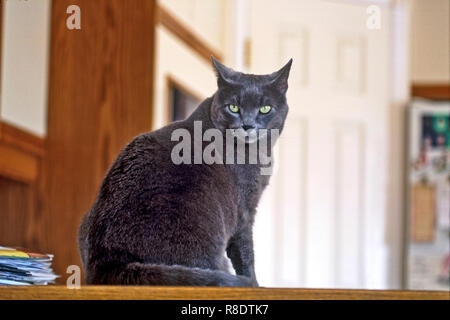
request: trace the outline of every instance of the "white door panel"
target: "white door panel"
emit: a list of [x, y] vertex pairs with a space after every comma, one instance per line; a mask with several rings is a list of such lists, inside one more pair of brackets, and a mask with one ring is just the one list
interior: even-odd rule
[[[366, 4], [362, 2], [304, 1], [288, 1], [252, 0], [251, 4], [250, 37], [252, 42], [251, 71], [255, 73], [268, 73], [281, 66], [292, 56], [294, 61], [290, 77], [288, 95], [290, 110], [285, 131], [279, 141], [278, 167], [259, 207], [255, 230], [256, 254], [256, 268], [260, 284], [270, 286], [366, 288], [382, 288], [386, 286], [386, 262], [385, 225], [387, 175], [387, 131], [389, 96], [389, 25], [386, 18], [381, 30], [369, 30], [366, 26]], [[389, 7], [381, 7], [382, 18], [389, 15]]]

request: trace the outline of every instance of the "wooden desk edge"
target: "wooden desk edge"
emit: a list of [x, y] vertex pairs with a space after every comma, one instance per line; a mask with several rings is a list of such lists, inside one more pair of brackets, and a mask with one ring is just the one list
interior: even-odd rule
[[389, 290], [355, 290], [333, 289], [308, 289], [286, 288], [226, 288], [204, 287], [165, 287], [135, 286], [83, 286], [79, 289], [69, 289], [64, 286], [20, 286], [16, 287], [6, 286], [0, 288], [0, 300], [26, 300], [30, 299], [37, 300], [374, 300], [450, 300], [450, 291], [411, 291]]

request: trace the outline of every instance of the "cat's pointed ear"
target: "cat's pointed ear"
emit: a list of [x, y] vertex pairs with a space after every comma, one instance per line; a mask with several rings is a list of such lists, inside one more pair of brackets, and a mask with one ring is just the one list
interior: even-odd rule
[[219, 62], [212, 56], [211, 57], [212, 63], [215, 69], [217, 77], [218, 85], [218, 86], [222, 86], [228, 84], [228, 85], [233, 84], [232, 76], [236, 73], [235, 71], [230, 68], [227, 67]]
[[285, 66], [284, 66], [279, 70], [271, 74], [270, 77], [271, 78], [270, 85], [274, 86], [275, 87], [281, 92], [285, 94], [288, 88], [288, 80], [291, 67], [293, 61], [292, 57], [287, 63]]

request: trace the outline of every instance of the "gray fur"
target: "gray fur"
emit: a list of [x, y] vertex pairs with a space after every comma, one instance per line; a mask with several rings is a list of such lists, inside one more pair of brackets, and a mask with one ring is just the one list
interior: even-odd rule
[[[218, 78], [218, 89], [214, 95], [202, 102], [188, 119], [170, 124], [158, 130], [140, 135], [132, 140], [118, 156], [105, 177], [94, 205], [84, 217], [79, 230], [79, 248], [88, 284], [182, 285], [203, 286], [257, 286], [254, 267], [252, 228], [257, 205], [264, 189], [268, 183], [269, 177], [260, 174], [260, 164], [225, 165], [217, 164], [185, 164], [175, 165], [171, 160], [171, 150], [178, 141], [171, 141], [172, 130], [185, 127], [193, 135], [193, 121], [202, 121], [203, 130], [216, 127], [222, 131], [228, 128], [237, 128], [250, 124], [257, 129], [282, 129], [288, 110], [285, 96], [291, 61], [279, 71], [265, 76], [244, 74], [230, 70], [213, 59]], [[231, 114], [226, 105], [230, 103], [238, 104], [241, 108], [241, 114]], [[268, 115], [258, 114], [259, 107], [267, 104], [274, 107]], [[229, 257], [236, 272], [236, 276], [228, 272], [225, 254]]]

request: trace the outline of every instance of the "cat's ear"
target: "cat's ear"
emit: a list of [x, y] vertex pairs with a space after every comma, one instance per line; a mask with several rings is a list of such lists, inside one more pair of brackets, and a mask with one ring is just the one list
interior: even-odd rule
[[270, 85], [275, 87], [276, 88], [281, 92], [285, 94], [288, 88], [288, 80], [291, 67], [293, 61], [292, 57], [287, 63], [285, 66], [284, 66], [279, 70], [269, 75], [270, 79]]
[[233, 76], [236, 72], [230, 68], [227, 67], [219, 62], [212, 56], [211, 57], [212, 63], [216, 72], [218, 85], [219, 87], [225, 85], [229, 85], [233, 84]]

